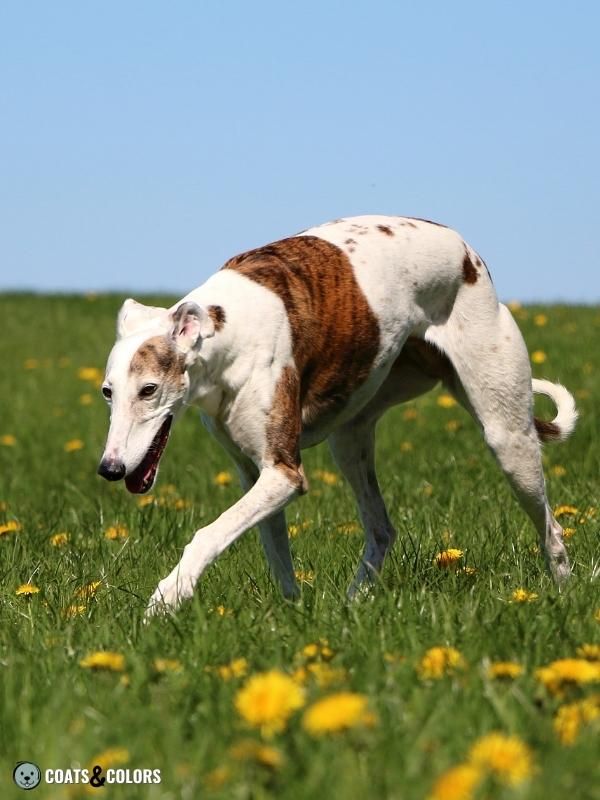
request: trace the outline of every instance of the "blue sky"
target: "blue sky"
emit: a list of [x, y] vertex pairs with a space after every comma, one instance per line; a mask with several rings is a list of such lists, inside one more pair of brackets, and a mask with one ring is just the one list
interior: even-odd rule
[[151, 2], [4, 2], [0, 6], [0, 287], [51, 290], [165, 290], [181, 295], [201, 282], [233, 254], [333, 218], [362, 213], [388, 213], [427, 217], [457, 228], [486, 259], [502, 298], [597, 302], [600, 298], [599, 239], [600, 5], [594, 2], [381, 2]]

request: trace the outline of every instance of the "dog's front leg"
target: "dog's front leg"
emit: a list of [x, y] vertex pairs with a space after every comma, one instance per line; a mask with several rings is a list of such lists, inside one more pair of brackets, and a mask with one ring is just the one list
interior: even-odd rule
[[296, 477], [289, 468], [269, 466], [262, 470], [256, 482], [245, 495], [214, 522], [196, 532], [192, 540], [186, 547], [179, 563], [166, 579], [161, 581], [150, 599], [146, 612], [146, 618], [158, 612], [176, 608], [181, 601], [192, 596], [196, 584], [203, 571], [230, 545], [245, 531], [284, 508], [302, 489], [301, 467]]

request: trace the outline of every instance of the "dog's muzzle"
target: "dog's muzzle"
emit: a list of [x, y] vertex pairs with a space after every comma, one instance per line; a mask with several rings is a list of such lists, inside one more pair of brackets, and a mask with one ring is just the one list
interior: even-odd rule
[[100, 463], [98, 469], [98, 474], [107, 480], [112, 481], [117, 481], [123, 479], [126, 473], [126, 468], [123, 462], [112, 459], [103, 459]]

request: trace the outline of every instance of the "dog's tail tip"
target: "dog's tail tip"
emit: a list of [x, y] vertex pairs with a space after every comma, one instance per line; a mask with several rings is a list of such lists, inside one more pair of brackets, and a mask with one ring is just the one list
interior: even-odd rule
[[543, 421], [534, 416], [534, 423], [539, 437], [542, 442], [559, 441], [565, 441], [574, 431], [578, 417], [578, 413], [573, 395], [561, 384], [539, 379], [532, 379], [532, 386], [534, 393], [546, 395], [556, 404], [557, 414], [553, 421]]

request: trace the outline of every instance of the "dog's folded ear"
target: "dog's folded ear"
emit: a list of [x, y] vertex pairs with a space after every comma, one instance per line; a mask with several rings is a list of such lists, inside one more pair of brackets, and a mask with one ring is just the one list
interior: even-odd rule
[[215, 332], [214, 322], [208, 311], [195, 303], [187, 301], [178, 306], [171, 314], [172, 326], [172, 337], [178, 349], [182, 352], [187, 354], [195, 348], [201, 340], [214, 336]]
[[144, 305], [130, 298], [123, 303], [119, 312], [117, 320], [117, 336], [119, 339], [155, 325], [161, 322], [167, 322], [168, 312], [165, 308]]

